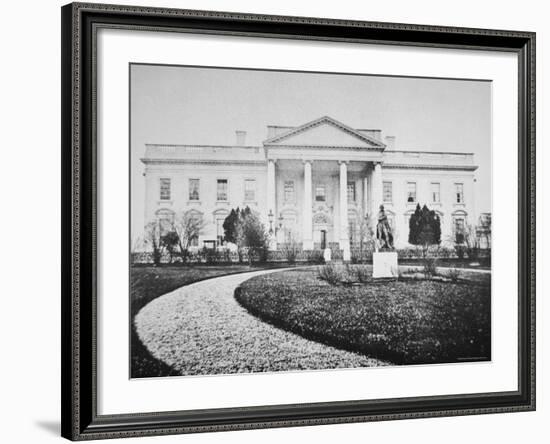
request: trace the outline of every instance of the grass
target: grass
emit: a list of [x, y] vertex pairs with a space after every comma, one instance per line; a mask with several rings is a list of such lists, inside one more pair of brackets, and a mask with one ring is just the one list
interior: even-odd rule
[[397, 364], [416, 364], [490, 360], [490, 275], [476, 276], [475, 281], [445, 282], [420, 279], [416, 280], [403, 279], [380, 282], [371, 282], [353, 286], [332, 285], [318, 278], [316, 270], [291, 270], [250, 279], [237, 288], [235, 295], [238, 302], [256, 316], [279, 327], [307, 338]]
[[130, 296], [131, 332], [131, 378], [170, 376], [180, 374], [169, 366], [153, 357], [139, 339], [134, 326], [134, 318], [141, 308], [153, 300], [180, 287], [205, 279], [235, 273], [253, 271], [259, 268], [240, 264], [238, 265], [231, 265], [209, 266], [205, 265], [193, 266], [169, 265], [157, 267], [149, 266], [135, 266], [130, 269], [131, 287]]

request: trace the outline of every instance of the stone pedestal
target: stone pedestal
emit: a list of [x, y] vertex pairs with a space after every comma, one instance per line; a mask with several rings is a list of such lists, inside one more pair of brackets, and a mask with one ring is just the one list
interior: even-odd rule
[[325, 248], [323, 254], [324, 262], [327, 263], [331, 262], [331, 249], [329, 248]]
[[344, 261], [347, 262], [351, 260], [351, 253], [349, 245], [349, 242], [347, 242], [346, 246], [345, 244], [342, 250], [343, 258]]
[[373, 255], [373, 278], [398, 278], [398, 263], [397, 259], [398, 257], [397, 252], [374, 252]]

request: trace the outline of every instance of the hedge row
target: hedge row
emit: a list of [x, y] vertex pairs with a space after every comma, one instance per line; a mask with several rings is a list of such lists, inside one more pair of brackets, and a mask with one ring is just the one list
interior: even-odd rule
[[[323, 263], [324, 252], [319, 248], [312, 250], [303, 250], [299, 247], [283, 244], [275, 251], [253, 252], [252, 262], [264, 261], [271, 262], [300, 262]], [[197, 264], [204, 263], [208, 264], [215, 263], [231, 263], [248, 262], [248, 251], [243, 250], [240, 255], [236, 252], [226, 249], [220, 250], [205, 249], [194, 252], [189, 252], [186, 258], [184, 263]], [[454, 248], [447, 248], [434, 246], [427, 250], [428, 256], [440, 259], [457, 259], [468, 258], [467, 252], [461, 252]], [[373, 249], [351, 247], [351, 262], [372, 262]], [[415, 259], [422, 259], [425, 253], [421, 247], [411, 247], [396, 250], [400, 260]], [[151, 252], [132, 253], [132, 264], [153, 264], [153, 256]], [[161, 263], [167, 264], [171, 262], [180, 263], [184, 261], [179, 255], [175, 255], [171, 258], [168, 253], [164, 253], [161, 258]], [[330, 245], [332, 252], [331, 256], [332, 260], [342, 260], [342, 250], [338, 249], [337, 244]], [[479, 250], [476, 259], [490, 258], [490, 250]]]

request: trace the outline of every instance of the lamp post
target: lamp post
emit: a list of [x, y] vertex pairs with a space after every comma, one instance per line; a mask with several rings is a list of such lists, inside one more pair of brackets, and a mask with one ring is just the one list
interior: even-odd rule
[[273, 235], [273, 221], [274, 215], [271, 209], [270, 210], [268, 214], [268, 218], [270, 225], [269, 234], [272, 235]]

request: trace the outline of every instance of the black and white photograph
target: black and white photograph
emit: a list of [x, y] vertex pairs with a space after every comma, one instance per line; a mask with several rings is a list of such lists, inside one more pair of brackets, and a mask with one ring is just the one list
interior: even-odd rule
[[1, 441], [10, 444], [58, 444], [63, 441], [159, 444], [387, 444], [544, 443], [550, 421], [550, 386], [540, 376], [548, 373], [549, 265], [550, 178], [549, 131], [550, 88], [545, 87], [550, 61], [550, 10], [544, 2], [392, 0], [378, 2], [291, 0], [132, 0], [102, 1], [34, 0], [2, 4], [2, 139], [2, 312]]
[[459, 79], [132, 63], [129, 68], [130, 102], [130, 271], [130, 378], [345, 369], [387, 366], [457, 364], [491, 361], [492, 83], [486, 79]]

